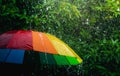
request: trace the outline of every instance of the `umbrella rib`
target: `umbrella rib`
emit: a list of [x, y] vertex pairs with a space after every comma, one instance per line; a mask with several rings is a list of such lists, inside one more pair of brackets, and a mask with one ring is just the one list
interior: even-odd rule
[[3, 62], [5, 62], [10, 54], [11, 52], [11, 48], [8, 53]]

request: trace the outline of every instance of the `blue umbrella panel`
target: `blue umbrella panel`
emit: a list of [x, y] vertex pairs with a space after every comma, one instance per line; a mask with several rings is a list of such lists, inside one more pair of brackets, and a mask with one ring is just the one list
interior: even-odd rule
[[0, 49], [0, 63], [11, 63], [22, 64], [23, 63], [24, 55], [25, 51], [24, 50], [12, 49]]

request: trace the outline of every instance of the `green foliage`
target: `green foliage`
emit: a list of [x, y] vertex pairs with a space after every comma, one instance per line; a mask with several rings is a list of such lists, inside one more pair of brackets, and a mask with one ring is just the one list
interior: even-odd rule
[[[105, 3], [100, 5], [101, 6], [96, 6], [96, 8], [95, 6], [96, 10], [105, 11], [113, 13], [113, 15], [117, 17], [119, 14], [120, 16], [120, 7], [119, 9], [120, 5], [120, 1], [118, 0], [106, 0]], [[112, 16], [111, 15], [111, 17], [112, 17]]]
[[78, 75], [82, 74], [82, 76], [119, 76], [120, 74], [120, 45], [120, 16], [120, 1], [118, 0], [0, 0], [0, 33], [10, 30], [24, 29], [28, 29], [46, 32], [53, 34], [61, 39], [67, 43], [70, 47], [74, 49], [77, 54], [83, 59], [83, 63], [82, 63], [80, 68], [76, 68], [72, 67], [71, 68], [74, 72], [74, 74]]
[[99, 40], [99, 41], [93, 44], [89, 44], [92, 45], [85, 51], [88, 52], [85, 56], [84, 54], [84, 57], [83, 57], [85, 61], [83, 62], [83, 66], [85, 66], [84, 69], [88, 71], [85, 71], [84, 75], [85, 73], [85, 76], [88, 76], [86, 75], [90, 74], [90, 76], [97, 76], [95, 75], [100, 76], [118, 76], [120, 73], [119, 74], [120, 69], [117, 67], [120, 67], [119, 65], [120, 61], [119, 56], [120, 58], [120, 52], [119, 54], [120, 50], [119, 51], [120, 47], [120, 42], [117, 40], [112, 40], [114, 39], [109, 40], [103, 39], [104, 40]]

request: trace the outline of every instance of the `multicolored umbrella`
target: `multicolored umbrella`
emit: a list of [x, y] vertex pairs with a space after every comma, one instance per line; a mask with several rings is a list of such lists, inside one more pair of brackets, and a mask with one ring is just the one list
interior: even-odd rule
[[68, 45], [58, 38], [53, 35], [52, 35], [48, 33], [41, 32], [29, 30], [16, 30], [12, 31], [9, 31], [4, 33], [0, 35], [0, 63], [10, 63], [23, 64], [27, 62], [25, 61], [33, 63], [37, 61], [34, 60], [40, 60], [38, 61], [42, 64], [49, 64], [66, 65], [74, 65], [82, 63], [82, 59], [75, 53], [73, 49], [71, 49]]

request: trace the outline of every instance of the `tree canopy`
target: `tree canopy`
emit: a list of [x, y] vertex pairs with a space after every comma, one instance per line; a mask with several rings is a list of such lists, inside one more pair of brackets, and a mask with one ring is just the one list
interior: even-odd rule
[[118, 0], [67, 0], [0, 0], [0, 34], [6, 31], [11, 30], [23, 29], [28, 30], [34, 30], [46, 32], [50, 33], [55, 35], [67, 43], [75, 50], [77, 54], [81, 56], [83, 59], [82, 69], [77, 69], [79, 70], [86, 76], [115, 76], [119, 76], [120, 74], [120, 45], [120, 1]]

